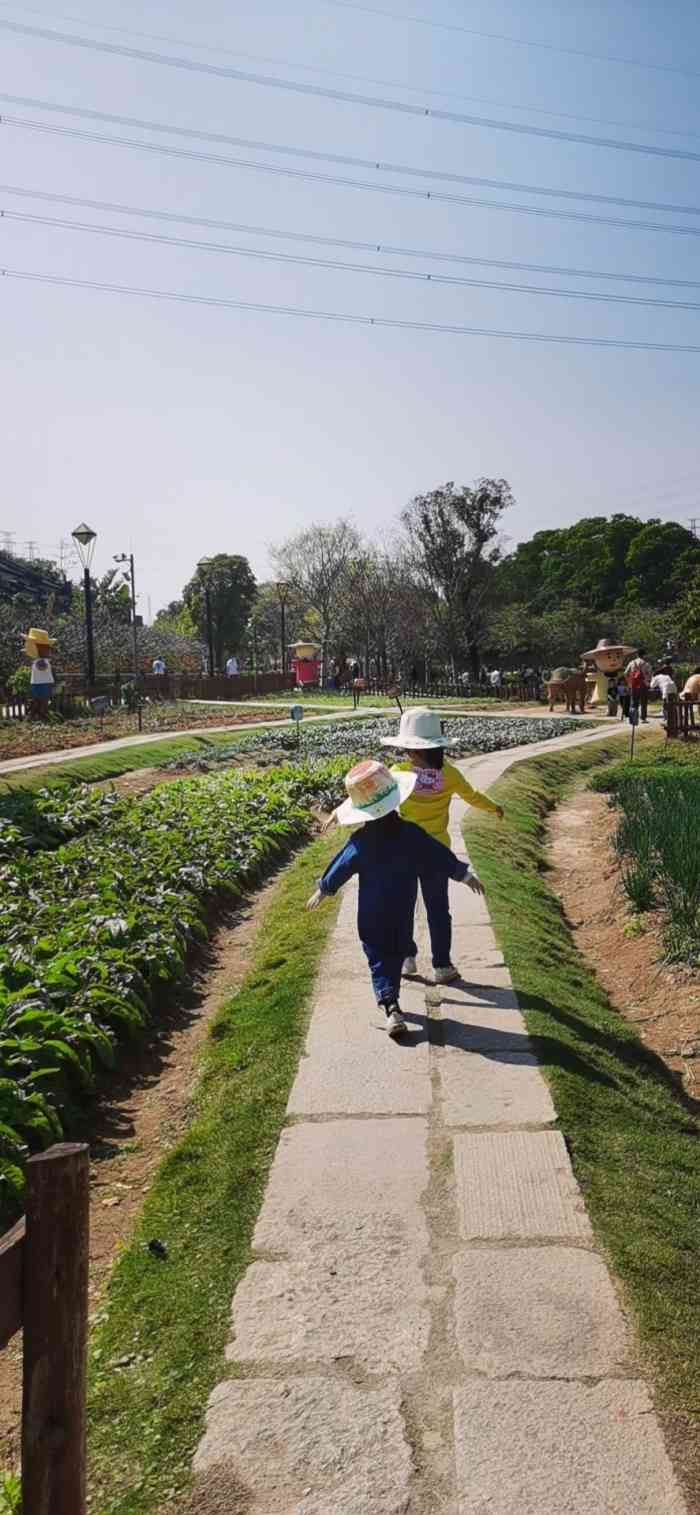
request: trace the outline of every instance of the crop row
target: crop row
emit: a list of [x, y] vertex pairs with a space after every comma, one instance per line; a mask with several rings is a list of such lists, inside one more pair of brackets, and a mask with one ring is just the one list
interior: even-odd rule
[[22, 1190], [22, 1164], [26, 1154], [65, 1133], [100, 1067], [111, 1067], [119, 1040], [142, 1033], [164, 990], [184, 978], [188, 949], [207, 935], [207, 909], [213, 900], [239, 896], [292, 841], [309, 831], [313, 802], [329, 807], [339, 797], [345, 764], [293, 765], [262, 774], [235, 771], [163, 785], [140, 802], [76, 792], [46, 797], [36, 812], [21, 806], [4, 831], [8, 846], [0, 861], [0, 910], [4, 924], [0, 953], [0, 1220], [17, 1212]]
[[[220, 745], [203, 755], [201, 745], [196, 753], [179, 755], [169, 766], [178, 769], [214, 767], [245, 754], [265, 756], [280, 753], [298, 754], [312, 761], [352, 756], [359, 750], [386, 758], [387, 750], [381, 747], [382, 737], [397, 735], [399, 717], [388, 717], [301, 726], [298, 746], [296, 733], [287, 728], [255, 731], [233, 743]], [[454, 755], [462, 755], [491, 752], [550, 739], [587, 728], [591, 723], [559, 717], [539, 717], [476, 716], [446, 717], [442, 723], [445, 734], [455, 740]]]

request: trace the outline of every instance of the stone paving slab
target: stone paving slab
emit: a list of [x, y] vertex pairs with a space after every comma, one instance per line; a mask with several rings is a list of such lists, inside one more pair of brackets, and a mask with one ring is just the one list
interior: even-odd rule
[[626, 1325], [604, 1262], [597, 1254], [583, 1249], [553, 1246], [544, 1248], [469, 1249], [456, 1255], [452, 1264], [456, 1283], [455, 1311], [458, 1348], [467, 1373], [502, 1379], [517, 1374], [542, 1378], [579, 1378], [626, 1374], [632, 1353]]
[[428, 1342], [430, 1318], [421, 1264], [429, 1243], [421, 1197], [428, 1181], [425, 1120], [396, 1119], [301, 1124], [283, 1132], [254, 1239], [254, 1249], [284, 1255], [280, 1261], [253, 1263], [237, 1291], [233, 1313], [233, 1338], [226, 1355], [232, 1360], [331, 1362], [339, 1357], [350, 1357], [370, 1371], [383, 1372], [418, 1367]]
[[424, 985], [406, 982], [402, 988], [401, 1003], [410, 1028], [410, 1035], [395, 1043], [386, 1034], [384, 1013], [375, 1006], [368, 975], [364, 978], [330, 983], [316, 1004], [306, 1046], [288, 1104], [288, 1112], [291, 1116], [426, 1114], [431, 1104], [431, 1092], [428, 1036]]
[[[463, 1052], [490, 1052], [530, 1054], [531, 1046], [522, 1015], [516, 1008], [497, 1008], [479, 1001], [475, 996], [470, 1001], [464, 996], [457, 1000], [454, 985], [450, 985], [447, 993], [443, 992], [440, 997], [440, 1014], [442, 1033], [445, 1045]], [[466, 1064], [463, 1073], [468, 1076]]]
[[401, 1413], [401, 1391], [395, 1379], [369, 1391], [336, 1379], [311, 1375], [303, 1379], [227, 1381], [215, 1388], [208, 1405], [205, 1435], [193, 1464], [203, 1502], [208, 1482], [225, 1490], [226, 1500], [215, 1507], [232, 1515], [343, 1515], [406, 1515], [413, 1463]]
[[496, 1051], [484, 1055], [453, 1044], [447, 1045], [439, 1063], [443, 1105], [443, 1118], [447, 1126], [543, 1125], [556, 1120], [556, 1114], [549, 1091], [534, 1056], [518, 1052]]
[[466, 1133], [455, 1136], [455, 1163], [460, 1231], [465, 1240], [572, 1238], [591, 1239], [591, 1228], [562, 1136], [558, 1131], [531, 1132], [508, 1132]]
[[685, 1515], [685, 1506], [673, 1474], [647, 1388], [643, 1383], [612, 1380], [594, 1386], [565, 1382], [537, 1383], [474, 1380], [454, 1393], [459, 1515]]

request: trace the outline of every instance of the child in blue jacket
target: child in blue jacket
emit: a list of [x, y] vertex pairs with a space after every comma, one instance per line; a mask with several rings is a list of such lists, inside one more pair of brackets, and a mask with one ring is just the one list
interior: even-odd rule
[[359, 877], [358, 931], [368, 963], [378, 1004], [384, 1008], [389, 1036], [400, 1037], [408, 1028], [398, 1005], [402, 968], [411, 944], [419, 874], [429, 871], [462, 882], [481, 894], [482, 885], [468, 863], [461, 862], [450, 850], [413, 823], [402, 820], [397, 811], [416, 783], [416, 773], [392, 773], [384, 764], [371, 760], [356, 765], [345, 778], [348, 799], [336, 812], [338, 823], [361, 827], [329, 865], [306, 908], [315, 908], [325, 896], [332, 896], [356, 873]]

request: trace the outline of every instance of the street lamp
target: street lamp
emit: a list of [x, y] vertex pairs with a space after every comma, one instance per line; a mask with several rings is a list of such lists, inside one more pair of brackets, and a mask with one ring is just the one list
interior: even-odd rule
[[257, 622], [254, 614], [250, 617], [247, 628], [252, 638], [253, 654], [254, 693], [258, 694], [258, 649]]
[[286, 673], [286, 608], [289, 598], [291, 587], [289, 583], [285, 581], [277, 581], [276, 586], [280, 608], [281, 667], [283, 679]]
[[209, 653], [209, 674], [213, 677], [215, 672], [213, 627], [211, 603], [211, 586], [210, 571], [212, 567], [212, 560], [208, 558], [203, 558], [197, 564], [204, 589]]
[[131, 595], [132, 632], [133, 646], [133, 656], [134, 678], [137, 679], [139, 671], [138, 664], [138, 644], [136, 614], [136, 602], [135, 579], [134, 557], [133, 553], [129, 554], [122, 553], [114, 556], [115, 563], [129, 564], [129, 573], [124, 573], [125, 580], [130, 583]]
[[87, 686], [93, 686], [95, 682], [95, 661], [92, 604], [92, 592], [90, 572], [96, 538], [96, 534], [86, 523], [82, 523], [73, 530], [71, 535], [76, 544], [81, 564], [84, 571], [84, 582], [87, 658]]

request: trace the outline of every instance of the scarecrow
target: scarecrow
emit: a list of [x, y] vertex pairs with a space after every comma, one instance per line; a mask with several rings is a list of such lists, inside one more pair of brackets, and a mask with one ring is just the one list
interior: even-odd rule
[[30, 688], [33, 715], [38, 715], [47, 708], [55, 687], [54, 677], [49, 657], [50, 652], [55, 643], [44, 629], [30, 628], [24, 643], [24, 654], [32, 660]]

